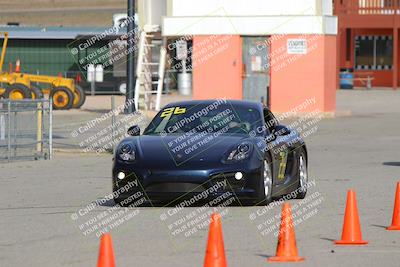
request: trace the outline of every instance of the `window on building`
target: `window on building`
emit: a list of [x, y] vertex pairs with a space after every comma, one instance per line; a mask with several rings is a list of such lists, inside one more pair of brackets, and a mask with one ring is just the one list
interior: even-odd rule
[[392, 69], [393, 47], [393, 43], [392, 36], [374, 36], [355, 36], [355, 69], [379, 70]]
[[346, 29], [346, 61], [350, 61], [351, 59], [351, 29]]
[[393, 50], [393, 45], [392, 38], [384, 38], [385, 36], [380, 37], [382, 38], [377, 38], [375, 42], [376, 42], [375, 47], [376, 45], [376, 65], [379, 66], [392, 66], [392, 62], [393, 54], [392, 56]]

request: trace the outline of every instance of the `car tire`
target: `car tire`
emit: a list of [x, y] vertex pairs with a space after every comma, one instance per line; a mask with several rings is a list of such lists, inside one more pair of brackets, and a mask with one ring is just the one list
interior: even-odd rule
[[266, 154], [266, 155], [263, 161], [261, 173], [260, 186], [260, 198], [258, 202], [259, 205], [267, 205], [272, 202], [273, 175], [272, 170], [272, 162], [271, 158], [269, 154]]
[[307, 188], [306, 186], [308, 182], [307, 158], [305, 150], [301, 147], [298, 152], [299, 154], [297, 161], [298, 160], [297, 168], [298, 186], [297, 191], [298, 189], [298, 194], [296, 195], [296, 199], [304, 199], [306, 196], [307, 192]]

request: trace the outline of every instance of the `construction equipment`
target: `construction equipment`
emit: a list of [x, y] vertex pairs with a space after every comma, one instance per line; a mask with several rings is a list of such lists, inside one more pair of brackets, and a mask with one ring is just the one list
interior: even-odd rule
[[[142, 31], [140, 35], [137, 65], [136, 74], [137, 78], [135, 88], [135, 94], [134, 99], [136, 110], [139, 110], [140, 106], [143, 106], [147, 110], [151, 109], [160, 110], [160, 106], [165, 70], [166, 54], [166, 50], [164, 46], [164, 41], [155, 39], [155, 33], [149, 33]], [[156, 55], [160, 56], [158, 62], [155, 61]], [[153, 77], [158, 80], [153, 81]], [[154, 99], [154, 95], [156, 95], [155, 101]]]
[[38, 75], [30, 74], [24, 74], [25, 78], [26, 77], [32, 82], [51, 85], [51, 87], [46, 89], [42, 89], [42, 92], [52, 98], [53, 102], [53, 108], [57, 109], [61, 109], [80, 108], [84, 104], [86, 97], [85, 93], [81, 87], [75, 84], [74, 80], [70, 78], [66, 78], [55, 76]]
[[[49, 95], [49, 98], [52, 98], [53, 108], [56, 109], [62, 109], [79, 108], [84, 104], [86, 97], [84, 91], [80, 86], [76, 85], [73, 79], [54, 76], [39, 75], [16, 72], [3, 72], [3, 68], [8, 40], [8, 32], [0, 32], [4, 37], [0, 60], [0, 96], [14, 100], [29, 98], [36, 99], [43, 98], [44, 94]], [[31, 84], [34, 82], [48, 85], [49, 87], [45, 89], [40, 89], [37, 85]]]
[[5, 58], [5, 55], [8, 42], [8, 33], [6, 32], [0, 32], [0, 35], [3, 35], [4, 36], [3, 45], [1, 53], [0, 62], [0, 72], [4, 72], [3, 71], [2, 69]]
[[4, 36], [0, 59], [0, 96], [7, 98], [11, 98], [15, 100], [26, 98], [28, 98], [31, 96], [30, 89], [30, 82], [27, 78], [22, 75], [10, 75], [7, 73], [3, 72], [3, 67], [8, 41], [8, 32], [0, 32], [0, 35]]

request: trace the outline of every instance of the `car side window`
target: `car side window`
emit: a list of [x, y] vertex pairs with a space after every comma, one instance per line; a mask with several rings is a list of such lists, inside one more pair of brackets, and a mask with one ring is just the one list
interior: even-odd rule
[[266, 108], [264, 108], [264, 119], [267, 129], [271, 132], [273, 132], [273, 129], [279, 124], [277, 119], [276, 118], [270, 110]]

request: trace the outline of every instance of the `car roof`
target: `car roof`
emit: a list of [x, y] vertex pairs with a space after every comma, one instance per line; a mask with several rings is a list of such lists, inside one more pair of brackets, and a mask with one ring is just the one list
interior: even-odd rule
[[180, 105], [184, 106], [201, 104], [206, 105], [211, 105], [211, 104], [216, 102], [220, 102], [233, 105], [234, 106], [241, 106], [251, 108], [263, 109], [263, 106], [261, 102], [250, 101], [246, 100], [237, 100], [217, 99], [210, 99], [206, 100], [190, 100], [173, 102], [166, 105], [164, 108], [172, 107], [175, 106]]

